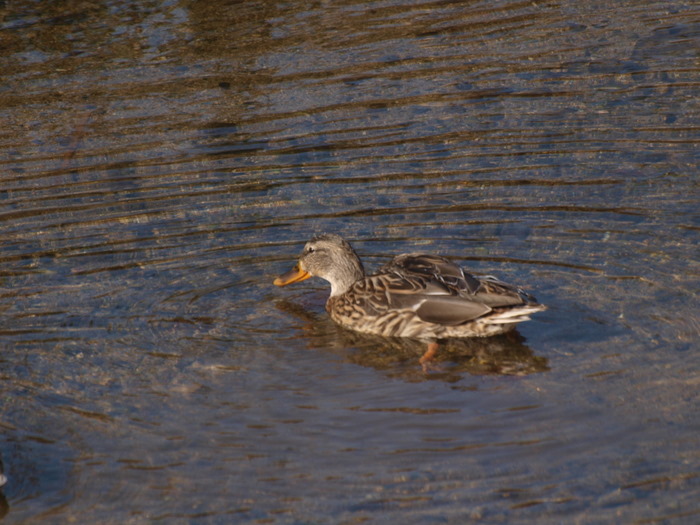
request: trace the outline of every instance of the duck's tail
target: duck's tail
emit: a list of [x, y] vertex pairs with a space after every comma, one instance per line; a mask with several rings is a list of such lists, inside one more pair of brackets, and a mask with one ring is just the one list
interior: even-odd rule
[[532, 304], [504, 309], [501, 311], [495, 311], [488, 316], [487, 323], [490, 324], [514, 324], [530, 320], [530, 314], [545, 310], [546, 310], [546, 306], [539, 304]]

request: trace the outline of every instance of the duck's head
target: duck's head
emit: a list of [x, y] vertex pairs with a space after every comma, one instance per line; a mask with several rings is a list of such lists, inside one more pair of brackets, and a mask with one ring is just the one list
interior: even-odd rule
[[339, 295], [347, 291], [350, 286], [365, 275], [361, 261], [349, 243], [336, 234], [320, 234], [308, 241], [296, 265], [289, 271], [273, 280], [276, 286], [283, 286], [304, 280], [315, 275], [331, 283], [331, 296]]

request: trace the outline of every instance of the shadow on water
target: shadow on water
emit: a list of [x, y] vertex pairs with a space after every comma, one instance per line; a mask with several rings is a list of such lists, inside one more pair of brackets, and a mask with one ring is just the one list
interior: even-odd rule
[[4, 474], [4, 468], [1, 456], [0, 459], [0, 521], [8, 514], [9, 510], [9, 505], [3, 491], [2, 487], [6, 484], [7, 480]]
[[457, 383], [465, 374], [476, 375], [513, 375], [520, 376], [549, 370], [548, 359], [537, 356], [525, 343], [525, 338], [516, 331], [496, 337], [484, 338], [453, 339], [440, 342], [440, 347], [427, 372], [422, 370], [419, 361], [426, 349], [426, 342], [403, 338], [386, 338], [353, 332], [337, 326], [324, 314], [318, 314], [300, 304], [278, 299], [275, 304], [279, 310], [294, 317], [300, 321], [294, 329], [299, 330], [307, 348], [315, 350], [341, 352], [345, 361], [378, 370], [389, 377], [410, 381], [439, 380]]

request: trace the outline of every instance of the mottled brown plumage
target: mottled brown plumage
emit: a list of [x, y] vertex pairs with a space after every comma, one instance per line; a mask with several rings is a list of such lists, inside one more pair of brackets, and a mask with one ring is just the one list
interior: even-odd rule
[[500, 281], [493, 277], [475, 277], [453, 263], [439, 256], [418, 254], [400, 254], [373, 275], [366, 276], [361, 261], [350, 245], [336, 234], [322, 234], [314, 237], [307, 243], [295, 268], [273, 281], [276, 285], [283, 286], [315, 275], [331, 282], [331, 294], [325, 306], [332, 319], [344, 327], [360, 332], [384, 336], [411, 337], [432, 341], [443, 338], [492, 336], [509, 331], [518, 323], [529, 319], [529, 315], [545, 309], [535, 298], [516, 287]]

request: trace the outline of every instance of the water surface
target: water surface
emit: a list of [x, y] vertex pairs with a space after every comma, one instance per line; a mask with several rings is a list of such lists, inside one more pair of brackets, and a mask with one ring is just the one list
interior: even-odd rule
[[[0, 508], [6, 523], [229, 523], [466, 523], [696, 522], [700, 515], [699, 398], [700, 217], [698, 205], [700, 29], [697, 6], [690, 2], [345, 2], [319, 3], [136, 2], [62, 3], [21, 1], [0, 4], [0, 347], [0, 451], [7, 479]], [[315, 280], [278, 290], [271, 280], [291, 265], [308, 237], [323, 230], [339, 233], [351, 241], [371, 269], [398, 252], [439, 252], [471, 269], [520, 284], [550, 307], [510, 337], [449, 343], [442, 348], [434, 371], [422, 372], [420, 344], [359, 336], [335, 327], [323, 310], [328, 286]]]

